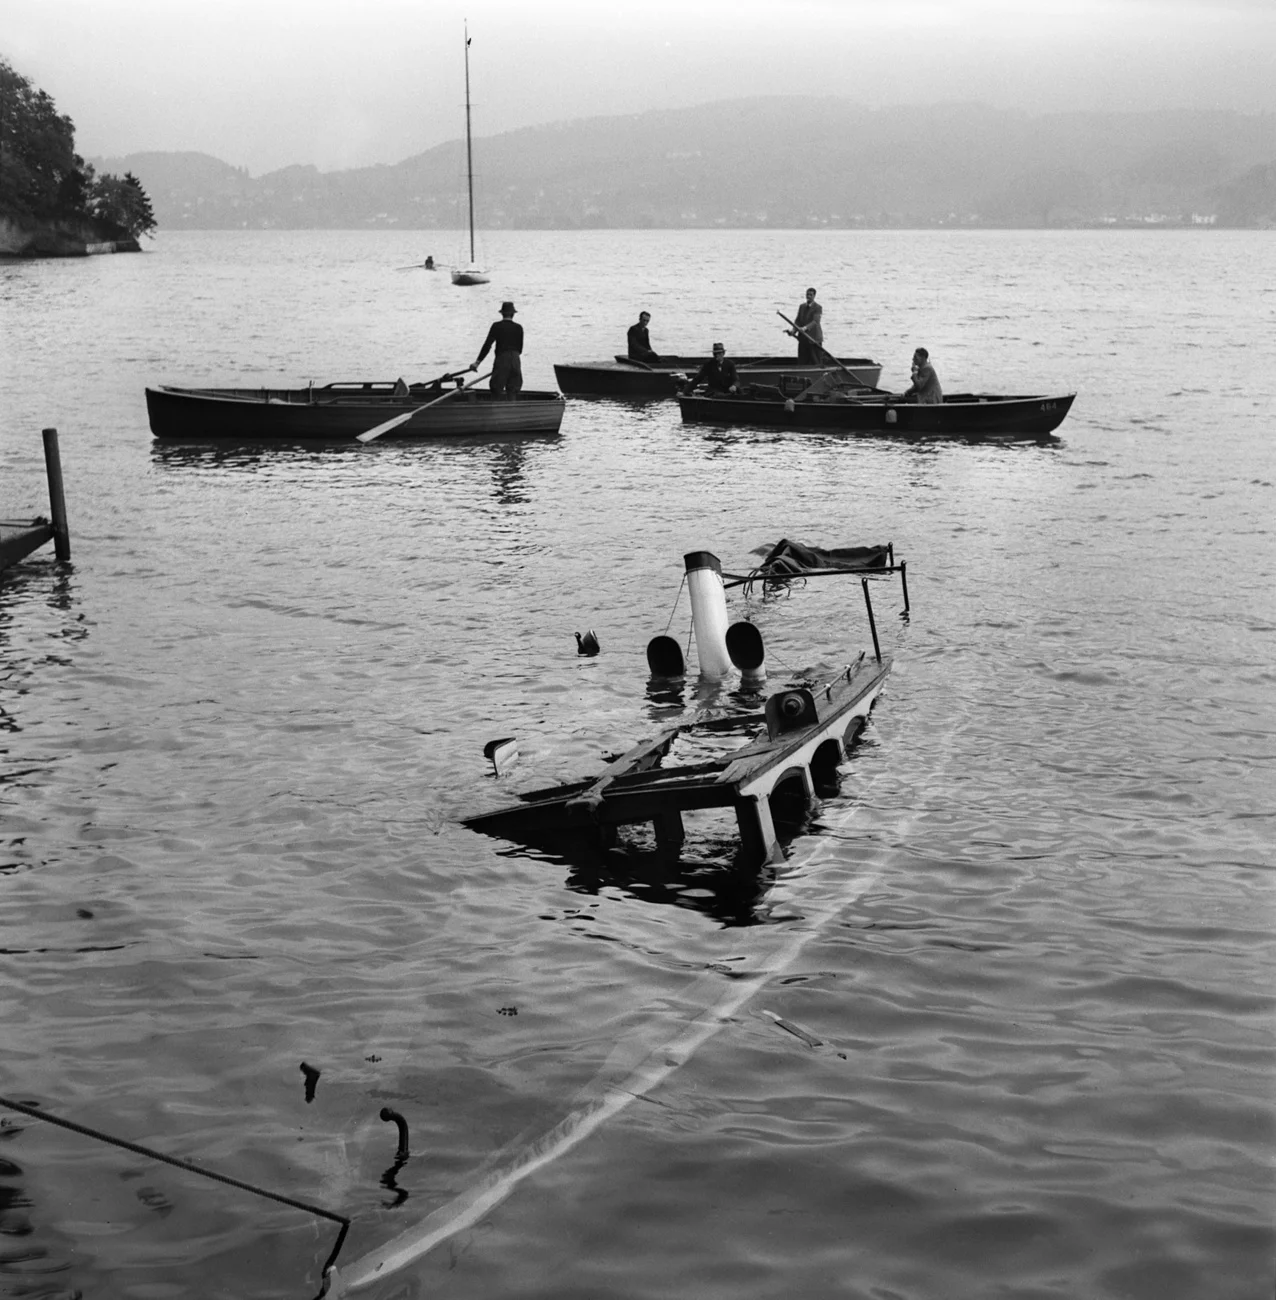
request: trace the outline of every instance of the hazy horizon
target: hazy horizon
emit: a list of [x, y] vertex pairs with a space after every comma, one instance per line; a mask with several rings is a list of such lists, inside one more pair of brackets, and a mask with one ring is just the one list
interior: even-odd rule
[[8, 0], [0, 52], [75, 121], [77, 151], [88, 158], [180, 150], [206, 153], [257, 175], [296, 163], [326, 170], [396, 163], [464, 133], [463, 25], [469, 12], [474, 133], [486, 137], [529, 126], [759, 95], [834, 95], [872, 108], [959, 101], [1032, 112], [1191, 109], [1276, 113], [1276, 6], [1268, 0], [948, 0], [903, 0], [889, 8], [856, 0], [742, 0], [681, 4], [653, 0], [638, 9], [599, 14], [580, 0], [545, 0], [535, 7], [494, 0], [481, 7], [440, 0], [427, 10], [403, 0], [369, 0], [355, 7], [328, 0], [230, 0], [214, 8], [178, 0]]

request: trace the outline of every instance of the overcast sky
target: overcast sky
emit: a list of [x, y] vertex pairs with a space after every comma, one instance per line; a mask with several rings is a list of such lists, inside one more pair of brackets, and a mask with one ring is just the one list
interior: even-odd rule
[[1066, 109], [1141, 110], [1172, 107], [1276, 112], [1276, 0], [590, 0], [100, 0], [1, 0], [0, 52], [75, 121], [77, 150], [87, 158], [162, 149], [202, 151], [257, 174], [292, 163], [312, 163], [325, 170], [403, 159], [463, 133], [463, 22], [469, 20], [475, 135], [482, 136], [554, 121], [683, 106], [746, 95], [800, 93], [842, 96], [870, 107], [957, 100], [1039, 111]]

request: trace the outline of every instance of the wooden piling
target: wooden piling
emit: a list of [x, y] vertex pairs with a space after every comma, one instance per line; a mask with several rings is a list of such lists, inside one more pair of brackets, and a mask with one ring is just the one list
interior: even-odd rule
[[56, 558], [60, 561], [69, 560], [71, 555], [57, 432], [56, 428], [46, 428], [42, 430]]

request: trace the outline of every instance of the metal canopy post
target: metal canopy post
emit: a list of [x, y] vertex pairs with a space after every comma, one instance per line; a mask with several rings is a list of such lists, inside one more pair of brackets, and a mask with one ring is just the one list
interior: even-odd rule
[[873, 640], [876, 661], [880, 664], [882, 662], [879, 641], [870, 597], [868, 580], [866, 578], [861, 580], [868, 618]]

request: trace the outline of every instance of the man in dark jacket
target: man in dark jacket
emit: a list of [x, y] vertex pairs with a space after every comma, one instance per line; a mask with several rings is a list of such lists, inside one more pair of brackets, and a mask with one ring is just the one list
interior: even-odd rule
[[710, 394], [738, 395], [739, 386], [735, 364], [725, 358], [725, 347], [720, 341], [713, 344], [713, 357], [704, 363], [691, 381], [687, 391], [692, 392], [703, 383]]
[[505, 301], [500, 308], [501, 319], [491, 325], [473, 368], [478, 370], [489, 351], [495, 347], [494, 360], [490, 384], [491, 391], [501, 397], [513, 400], [522, 389], [521, 355], [524, 337], [523, 327], [512, 320], [516, 310], [512, 302]]
[[807, 288], [804, 302], [799, 305], [794, 323], [796, 328], [786, 331], [798, 340], [798, 363], [815, 365], [823, 363], [822, 307], [816, 300], [816, 288]]
[[928, 350], [922, 346], [915, 350], [911, 369], [912, 383], [902, 396], [904, 400], [924, 404], [942, 404], [943, 398], [941, 385], [934, 368], [930, 363]]
[[650, 345], [648, 327], [650, 312], [642, 311], [636, 324], [629, 327], [627, 334], [627, 354], [630, 359], [646, 362], [658, 362], [659, 358]]

